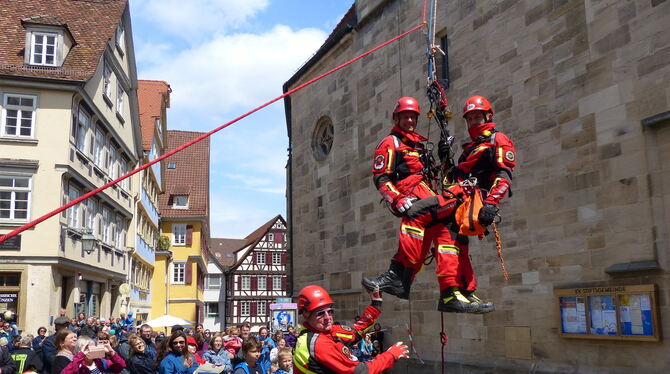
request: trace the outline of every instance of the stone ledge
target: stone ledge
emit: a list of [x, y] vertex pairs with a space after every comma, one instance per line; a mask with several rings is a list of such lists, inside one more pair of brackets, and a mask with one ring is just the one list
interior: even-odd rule
[[609, 274], [613, 274], [633, 272], [639, 272], [648, 271], [661, 270], [661, 268], [657, 261], [640, 261], [638, 262], [633, 262], [613, 264], [605, 269], [605, 272]]

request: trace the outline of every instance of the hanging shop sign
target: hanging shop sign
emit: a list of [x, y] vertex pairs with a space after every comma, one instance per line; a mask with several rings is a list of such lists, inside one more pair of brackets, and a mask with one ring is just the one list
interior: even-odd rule
[[633, 285], [566, 289], [559, 289], [555, 291], [558, 301], [560, 320], [559, 336], [571, 338], [654, 341], [660, 341], [659, 318], [657, 308], [656, 285]]

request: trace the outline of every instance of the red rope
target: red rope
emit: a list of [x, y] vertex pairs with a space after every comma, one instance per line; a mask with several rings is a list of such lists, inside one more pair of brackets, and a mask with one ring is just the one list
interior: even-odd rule
[[422, 23], [424, 23], [425, 24], [427, 20], [426, 21], [426, 16], [427, 4], [428, 0], [424, 0], [422, 16]]
[[204, 139], [238, 121], [283, 98], [288, 96], [317, 81], [345, 67], [411, 33], [423, 27], [422, 23], [399, 35], [373, 48], [350, 60], [302, 84], [230, 121], [170, 151], [150, 162], [100, 187], [85, 194], [58, 208], [0, 237], [0, 243], [19, 234], [24, 231], [33, 227], [45, 220], [87, 199], [127, 178], [176, 153]]
[[444, 374], [445, 372], [445, 348], [448, 343], [448, 337], [446, 333], [445, 334], [444, 323], [444, 313], [440, 313], [441, 317], [441, 330], [440, 334], [441, 348], [441, 373]]

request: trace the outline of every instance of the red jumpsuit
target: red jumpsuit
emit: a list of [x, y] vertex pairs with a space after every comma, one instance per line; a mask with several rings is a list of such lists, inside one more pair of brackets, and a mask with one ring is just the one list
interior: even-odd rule
[[[472, 141], [463, 146], [463, 153], [460, 157], [454, 171], [452, 182], [457, 183], [472, 177], [477, 177], [477, 185], [485, 196], [484, 203], [488, 204], [497, 205], [508, 191], [511, 185], [512, 173], [516, 163], [516, 153], [512, 141], [504, 134], [495, 130], [495, 123], [489, 122], [469, 130]], [[442, 292], [450, 287], [456, 286], [463, 290], [474, 291], [477, 286], [468, 251], [468, 237], [458, 235], [458, 229], [453, 216], [439, 220], [435, 226], [431, 226], [430, 231], [434, 230], [436, 257], [442, 260], [442, 264], [438, 263], [438, 282]], [[461, 188], [458, 184], [444, 190], [443, 194], [449, 197], [459, 193]]]
[[[379, 144], [375, 151], [373, 167], [373, 179], [377, 188], [385, 199], [393, 206], [400, 199], [406, 197], [415, 197], [419, 199], [431, 197], [437, 197], [440, 206], [439, 215], [425, 214], [413, 219], [403, 215], [399, 231], [399, 248], [393, 259], [402, 264], [405, 269], [412, 269], [411, 281], [421, 268], [437, 231], [432, 229], [427, 230], [428, 224], [439, 217], [445, 217], [451, 214], [455, 208], [456, 199], [452, 197], [438, 196], [432, 189], [422, 173], [424, 165], [420, 157], [424, 147], [423, 142], [427, 139], [415, 132], [409, 133], [403, 131], [396, 125], [389, 136], [385, 137]], [[441, 266], [443, 254], [436, 254], [438, 270], [438, 278], [443, 270]]]
[[350, 346], [361, 340], [364, 335], [372, 326], [381, 312], [370, 304], [353, 327], [338, 325], [333, 325], [331, 331], [327, 333], [314, 331], [311, 327], [305, 324], [297, 339], [294, 354], [294, 373], [310, 373], [377, 374], [393, 367], [395, 360], [392, 354], [388, 352], [380, 353], [371, 361], [361, 362], [350, 350]]

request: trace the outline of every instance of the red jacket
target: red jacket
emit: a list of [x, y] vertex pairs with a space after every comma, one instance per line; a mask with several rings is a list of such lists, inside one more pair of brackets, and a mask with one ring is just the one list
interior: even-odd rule
[[[296, 344], [294, 355], [294, 374], [303, 373], [334, 373], [343, 374], [360, 373], [377, 374], [393, 367], [395, 360], [391, 353], [385, 352], [377, 355], [374, 359], [362, 363], [350, 350], [350, 346], [361, 339], [372, 326], [381, 312], [371, 304], [366, 309], [362, 316], [352, 327], [340, 325], [334, 325], [330, 333], [316, 332], [310, 326], [304, 325]], [[361, 370], [360, 365], [365, 365], [367, 370]]]
[[[408, 133], [401, 130], [398, 126], [394, 126], [390, 135], [386, 136], [378, 145], [375, 151], [373, 163], [373, 180], [377, 189], [389, 203], [394, 203], [399, 199], [406, 196], [415, 196], [421, 198], [435, 194], [426, 182], [422, 172], [426, 166], [421, 159], [421, 154], [424, 149], [424, 142], [428, 139], [415, 132]], [[423, 184], [422, 188], [416, 188], [419, 184]]]
[[463, 153], [460, 157], [454, 171], [454, 182], [460, 182], [470, 177], [476, 177], [480, 187], [486, 195], [485, 202], [497, 205], [507, 192], [511, 186], [512, 172], [516, 164], [516, 153], [513, 142], [503, 133], [495, 130], [495, 123], [490, 122], [482, 125], [470, 131], [472, 141], [463, 145]]
[[[111, 358], [111, 360], [107, 359], [95, 359], [94, 361], [98, 369], [103, 373], [118, 373], [127, 366], [122, 357], [118, 354], [114, 354]], [[88, 374], [91, 372], [86, 365], [86, 358], [83, 352], [80, 352], [74, 356], [72, 362], [61, 371], [61, 374]]]

